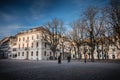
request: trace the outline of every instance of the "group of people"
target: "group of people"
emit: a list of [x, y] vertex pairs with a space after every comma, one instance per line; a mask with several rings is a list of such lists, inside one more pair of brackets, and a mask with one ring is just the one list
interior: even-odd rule
[[[58, 58], [58, 64], [61, 64], [61, 53]], [[69, 64], [70, 60], [71, 62], [71, 58], [70, 54], [67, 58]]]

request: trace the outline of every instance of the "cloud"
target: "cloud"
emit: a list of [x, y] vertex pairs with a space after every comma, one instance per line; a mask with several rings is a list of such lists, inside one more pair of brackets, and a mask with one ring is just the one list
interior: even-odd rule
[[0, 27], [0, 39], [4, 38], [3, 37], [15, 35], [15, 31], [16, 33], [21, 27], [17, 25], [16, 25], [12, 24], [14, 25], [4, 26]]
[[6, 13], [2, 11], [0, 11], [0, 21], [2, 24], [5, 23], [11, 23], [13, 20], [13, 22], [17, 20], [15, 19], [19, 18], [15, 15], [8, 13]]

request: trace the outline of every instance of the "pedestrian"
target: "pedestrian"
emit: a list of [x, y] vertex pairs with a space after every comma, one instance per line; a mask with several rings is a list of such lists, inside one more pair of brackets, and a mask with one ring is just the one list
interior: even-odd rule
[[85, 58], [84, 62], [86, 63], [87, 58], [87, 54], [85, 54]]
[[70, 60], [71, 62], [71, 58], [70, 54], [67, 58], [69, 64]]
[[58, 64], [61, 64], [61, 53], [58, 58]]

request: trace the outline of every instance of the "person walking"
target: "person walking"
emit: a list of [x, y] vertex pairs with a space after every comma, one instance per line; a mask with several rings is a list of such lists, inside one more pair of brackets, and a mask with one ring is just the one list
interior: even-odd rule
[[70, 60], [71, 62], [71, 58], [70, 54], [67, 58], [69, 64]]
[[86, 63], [87, 59], [87, 54], [85, 54], [85, 58], [84, 62]]
[[58, 64], [61, 64], [61, 52], [58, 58]]

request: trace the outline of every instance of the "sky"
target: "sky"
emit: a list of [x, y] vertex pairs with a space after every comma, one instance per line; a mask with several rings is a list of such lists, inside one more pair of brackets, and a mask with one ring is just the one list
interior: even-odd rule
[[107, 0], [0, 0], [0, 40], [4, 38], [5, 37], [9, 36], [13, 36], [17, 33], [21, 31], [26, 30], [37, 27], [44, 25], [49, 21], [50, 21], [54, 18], [57, 18], [63, 21], [66, 26], [69, 26], [69, 23], [80, 17], [81, 17], [82, 12], [88, 7], [93, 5], [94, 6], [101, 7], [107, 5], [109, 1]]

